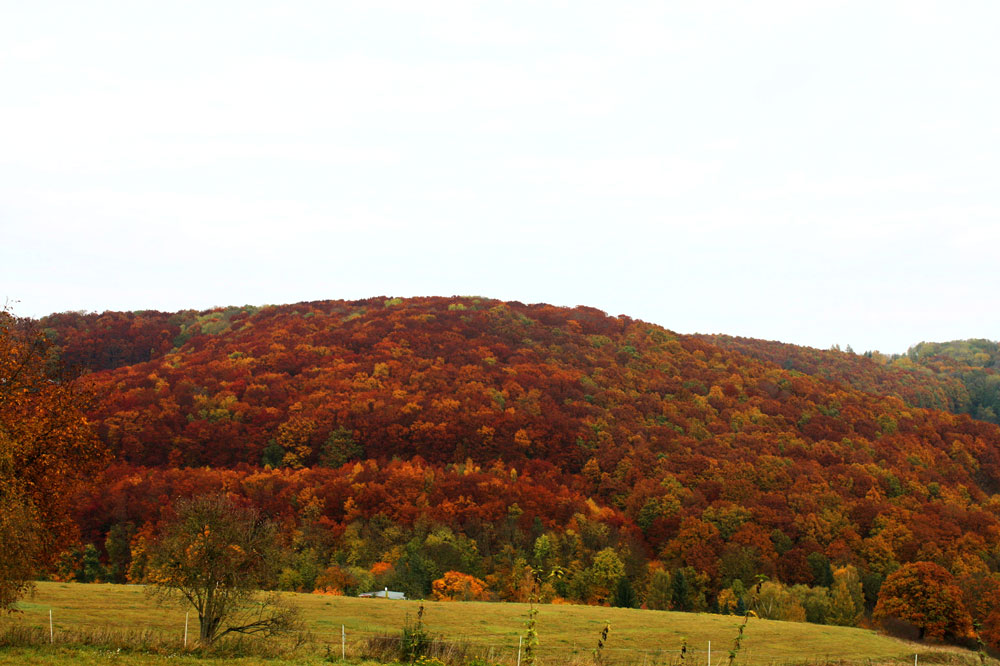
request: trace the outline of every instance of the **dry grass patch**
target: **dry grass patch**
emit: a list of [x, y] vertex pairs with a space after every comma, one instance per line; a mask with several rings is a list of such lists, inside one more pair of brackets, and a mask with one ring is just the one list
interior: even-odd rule
[[[519, 636], [524, 633], [528, 605], [479, 602], [424, 602], [290, 594], [287, 599], [301, 609], [310, 633], [310, 644], [295, 652], [299, 663], [321, 663], [323, 655], [340, 656], [342, 625], [346, 630], [348, 658], [362, 656], [364, 643], [380, 635], [390, 643], [399, 635], [407, 615], [415, 618], [420, 602], [426, 607], [423, 619], [426, 631], [437, 640], [442, 658], [451, 650], [450, 664], [477, 658], [492, 663], [515, 663]], [[541, 605], [537, 618], [539, 664], [593, 663], [593, 653], [606, 622], [611, 624], [611, 634], [602, 652], [603, 664], [678, 664], [682, 639], [687, 640], [686, 666], [706, 665], [710, 641], [713, 666], [725, 665], [741, 617], [582, 606]], [[35, 595], [21, 604], [22, 615], [2, 623], [40, 631], [44, 641], [48, 639], [48, 611], [52, 608], [57, 640], [90, 636], [92, 640], [73, 640], [74, 644], [115, 646], [135, 639], [158, 652], [173, 651], [181, 654], [185, 610], [181, 607], [160, 607], [149, 600], [141, 586], [39, 582]], [[849, 662], [868, 665], [882, 664], [911, 665], [916, 652], [921, 663], [979, 663], [974, 654], [964, 650], [909, 643], [862, 629], [750, 619], [736, 664], [815, 664]], [[196, 633], [197, 618], [190, 618], [191, 644]], [[388, 660], [392, 651], [387, 649], [382, 659]], [[96, 640], [105, 631], [105, 643]], [[202, 658], [197, 663], [213, 663]]]

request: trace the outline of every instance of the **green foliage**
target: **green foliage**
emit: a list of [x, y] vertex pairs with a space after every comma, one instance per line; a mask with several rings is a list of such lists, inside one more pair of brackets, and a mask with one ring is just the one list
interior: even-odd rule
[[102, 580], [105, 576], [104, 568], [101, 564], [99, 554], [94, 544], [86, 544], [81, 546], [75, 547], [63, 552], [60, 557], [57, 570], [61, 578], [68, 579], [83, 583], [90, 583]]
[[671, 608], [675, 610], [686, 611], [692, 610], [690, 602], [690, 586], [688, 579], [683, 570], [677, 570], [671, 578]]
[[620, 580], [624, 577], [625, 571], [624, 564], [616, 551], [611, 548], [604, 548], [595, 555], [592, 564], [586, 571], [592, 585], [605, 591], [604, 596], [609, 596]]
[[318, 552], [311, 547], [291, 555], [288, 562], [278, 575], [277, 580], [277, 586], [279, 590], [308, 592], [313, 590], [321, 569]]
[[415, 663], [421, 657], [426, 656], [431, 645], [432, 640], [423, 623], [424, 606], [421, 604], [418, 609], [415, 621], [411, 621], [408, 614], [401, 632], [399, 660], [403, 662]]
[[404, 545], [402, 554], [394, 564], [392, 577], [389, 582], [389, 586], [403, 592], [410, 598], [424, 598], [431, 594], [433, 580], [439, 577], [443, 572], [438, 570], [434, 563], [423, 550], [422, 546], [425, 536], [417, 534]]
[[639, 608], [639, 602], [638, 597], [628, 577], [622, 576], [616, 585], [613, 597], [611, 601], [611, 606], [625, 608]]
[[834, 581], [833, 571], [828, 558], [825, 554], [817, 551], [809, 554], [806, 558], [812, 572], [814, 584], [823, 587], [830, 587]]
[[881, 587], [885, 579], [883, 575], [877, 572], [871, 571], [863, 571], [860, 575], [866, 613], [871, 613], [875, 607]]
[[276, 468], [282, 466], [286, 450], [272, 439], [262, 452], [261, 464], [272, 468]]
[[749, 592], [749, 604], [758, 617], [784, 621], [805, 621], [805, 611], [798, 597], [791, 589], [776, 581], [765, 581], [752, 588]]
[[106, 574], [109, 583], [126, 583], [129, 567], [131, 563], [131, 543], [136, 531], [135, 525], [129, 521], [128, 523], [115, 523], [109, 530], [105, 542], [105, 549], [108, 559]]
[[806, 622], [818, 624], [827, 624], [832, 611], [832, 605], [829, 594], [829, 590], [825, 587], [811, 587], [804, 585], [797, 585], [790, 589], [795, 594], [804, 610]]
[[269, 636], [296, 630], [299, 622], [296, 610], [286, 606], [273, 596], [259, 597], [258, 589], [273, 584], [276, 563], [280, 557], [275, 526], [253, 509], [239, 505], [225, 496], [214, 495], [196, 497], [178, 503], [175, 517], [164, 526], [163, 533], [153, 546], [148, 567], [149, 593], [158, 599], [188, 602], [197, 613], [200, 627], [199, 637], [202, 644], [209, 645], [222, 636], [232, 633]]
[[653, 610], [666, 610], [670, 608], [672, 599], [672, 587], [669, 573], [660, 569], [656, 569], [650, 576], [645, 599], [646, 607]]
[[671, 576], [671, 609], [683, 611], [703, 611], [707, 609], [706, 591], [707, 575], [701, 574], [692, 567], [684, 567], [674, 571]]
[[742, 642], [744, 637], [744, 631], [750, 617], [754, 615], [753, 611], [748, 611], [744, 616], [743, 622], [739, 625], [737, 635], [734, 640], [734, 644], [729, 653], [727, 662], [727, 666], [733, 666], [734, 663], [742, 646]]
[[828, 623], [844, 626], [856, 626], [862, 617], [864, 610], [864, 599], [862, 587], [859, 575], [855, 567], [850, 565], [836, 569], [834, 573], [834, 582], [830, 588], [830, 596], [831, 606], [828, 618]]
[[364, 458], [364, 447], [356, 441], [352, 431], [343, 426], [339, 426], [330, 432], [322, 447], [320, 455], [320, 463], [327, 467], [339, 467], [349, 461]]
[[537, 621], [538, 610], [532, 601], [529, 606], [527, 615], [526, 628], [523, 644], [524, 648], [524, 659], [522, 663], [526, 666], [533, 666], [536, 655], [536, 651], [538, 646]]

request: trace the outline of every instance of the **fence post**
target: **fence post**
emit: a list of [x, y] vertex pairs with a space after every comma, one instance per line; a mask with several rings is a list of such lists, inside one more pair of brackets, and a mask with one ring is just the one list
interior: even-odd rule
[[342, 623], [342, 660], [346, 660], [346, 632], [345, 627]]
[[519, 641], [517, 659], [517, 666], [521, 666], [521, 653], [522, 643], [523, 637], [519, 636]]
[[51, 607], [49, 611], [50, 629], [50, 644], [54, 644], [54, 636], [53, 619]]
[[711, 666], [711, 642], [709, 639], [708, 644], [708, 656], [707, 663], [708, 661], [708, 666]]
[[184, 646], [186, 650], [188, 643], [188, 636], [189, 614], [188, 610], [185, 615], [184, 638]]

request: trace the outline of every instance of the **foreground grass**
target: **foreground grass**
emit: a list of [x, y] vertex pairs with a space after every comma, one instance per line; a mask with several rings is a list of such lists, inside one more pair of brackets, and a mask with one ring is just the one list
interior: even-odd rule
[[[160, 606], [149, 600], [141, 586], [39, 582], [34, 595], [20, 604], [21, 615], [1, 623], [40, 628], [47, 640], [51, 609], [57, 645], [0, 649], [0, 664], [102, 664], [111, 661], [121, 664], [257, 664], [261, 658], [219, 658], [185, 653], [182, 643], [186, 610], [180, 606]], [[581, 606], [540, 606], [538, 615], [539, 661], [543, 664], [592, 663], [597, 639], [606, 622], [612, 629], [602, 656], [604, 663], [648, 665], [678, 663], [682, 638], [688, 645], [685, 664], [706, 665], [710, 645], [712, 666], [725, 666], [741, 617]], [[905, 642], [862, 629], [750, 619], [736, 664], [762, 664], [851, 662], [912, 664], [915, 653], [923, 663], [975, 663], [975, 656], [967, 651]], [[341, 627], [345, 628], [347, 657], [358, 658], [364, 638], [382, 633], [397, 635], [407, 616], [414, 617], [421, 602], [289, 594], [289, 600], [301, 609], [311, 635], [307, 644], [280, 658], [267, 659], [267, 664], [320, 664], [328, 650], [338, 658], [341, 653]], [[474, 653], [492, 662], [516, 663], [519, 636], [523, 634], [527, 608], [524, 604], [423, 602], [425, 627], [436, 638], [465, 645], [467, 654]], [[190, 617], [190, 635], [196, 635], [197, 618]], [[146, 645], [156, 648], [140, 653], [129, 649]]]
[[[170, 653], [166, 654], [134, 653], [80, 646], [57, 646], [53, 647], [8, 648], [0, 649], [0, 666], [20, 666], [25, 665], [52, 666], [105, 666], [110, 663], [125, 666], [256, 666], [262, 663], [272, 666], [308, 666], [326, 663], [320, 657], [269, 658], [265, 660], [258, 657], [230, 658], [217, 658]], [[372, 662], [361, 662], [361, 666], [380, 666]]]

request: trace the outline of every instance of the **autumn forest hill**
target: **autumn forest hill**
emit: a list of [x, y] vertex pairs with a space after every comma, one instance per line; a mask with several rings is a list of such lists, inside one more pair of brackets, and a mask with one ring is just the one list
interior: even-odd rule
[[[679, 335], [654, 325], [584, 307], [565, 308], [458, 297], [319, 302], [174, 313], [58, 314], [40, 320], [64, 365], [90, 371], [82, 379], [98, 396], [89, 417], [117, 462], [81, 497], [81, 539], [102, 545], [118, 525], [153, 531], [170, 497], [222, 489], [246, 495], [281, 520], [288, 534], [342, 563], [369, 569], [389, 554], [405, 559], [392, 537], [424, 520], [476, 544], [477, 559], [460, 566], [500, 581], [516, 559], [561, 564], [582, 581], [560, 592], [587, 601], [585, 575], [597, 553], [614, 548], [639, 589], [657, 568], [688, 571], [710, 598], [732, 582], [764, 575], [787, 583], [822, 584], [821, 560], [852, 566], [874, 584], [904, 562], [930, 559], [979, 586], [1000, 572], [1000, 427], [969, 416], [972, 394], [961, 373], [969, 369], [993, 378], [991, 364], [962, 364], [942, 349], [903, 362], [736, 339]], [[544, 534], [553, 547], [541, 555], [533, 548]], [[496, 583], [501, 599], [516, 584]], [[357, 545], [359, 533], [382, 543]]]
[[872, 350], [857, 355], [848, 347], [846, 353], [838, 349], [822, 350], [782, 343], [721, 335], [699, 336], [721, 347], [776, 364], [783, 368], [821, 377], [870, 393], [898, 397], [908, 405], [938, 409], [965, 414], [993, 423], [1000, 423], [1000, 344], [986, 339], [963, 340], [939, 343], [923, 342], [913, 346], [904, 354], [886, 355]]

